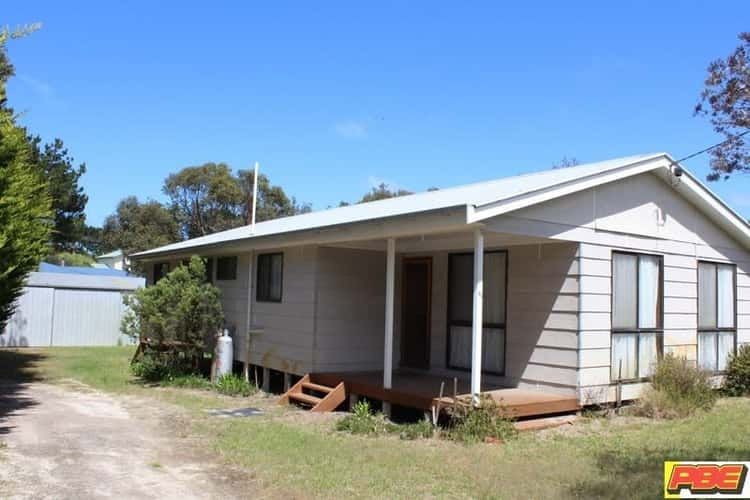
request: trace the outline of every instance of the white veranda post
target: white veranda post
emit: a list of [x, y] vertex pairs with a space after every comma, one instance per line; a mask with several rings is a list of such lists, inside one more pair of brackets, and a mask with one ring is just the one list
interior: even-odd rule
[[385, 315], [385, 326], [384, 331], [385, 335], [384, 350], [384, 363], [383, 368], [384, 372], [383, 383], [384, 388], [388, 389], [392, 388], [393, 346], [394, 301], [395, 285], [395, 239], [390, 237], [387, 241], [386, 280]]
[[474, 251], [473, 296], [472, 333], [472, 353], [471, 376], [471, 393], [474, 404], [478, 404], [481, 390], [482, 356], [483, 312], [483, 279], [484, 247], [484, 236], [480, 229], [474, 229]]

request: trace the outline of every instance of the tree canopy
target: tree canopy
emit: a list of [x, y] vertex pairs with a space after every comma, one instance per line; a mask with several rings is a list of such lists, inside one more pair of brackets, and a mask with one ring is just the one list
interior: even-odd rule
[[103, 252], [120, 249], [127, 255], [175, 242], [180, 240], [180, 234], [179, 225], [173, 213], [157, 201], [151, 200], [141, 203], [134, 195], [120, 201], [115, 213], [106, 218], [101, 233], [101, 245], [98, 251]]
[[[268, 177], [261, 173], [258, 177], [258, 200], [256, 208], [256, 220], [257, 222], [309, 212], [311, 208], [309, 204], [299, 204], [294, 197], [290, 199], [279, 185], [272, 185]], [[239, 170], [237, 174], [237, 181], [242, 192], [242, 223], [246, 225], [252, 222], [253, 191], [254, 175], [254, 170]]]
[[[168, 176], [164, 184], [163, 191], [170, 199], [172, 209], [180, 225], [183, 238], [192, 238], [251, 223], [254, 172], [250, 170], [241, 170], [235, 175], [226, 163], [207, 163], [200, 166], [188, 167]], [[307, 212], [311, 209], [308, 205], [300, 204], [293, 198], [289, 198], [280, 186], [272, 185], [268, 177], [261, 174], [258, 180], [258, 203], [256, 209], [256, 222]]]
[[358, 203], [363, 203], [391, 198], [413, 194], [413, 192], [402, 189], [391, 189], [386, 183], [380, 183], [377, 187], [373, 187], [369, 192], [365, 193]]
[[715, 131], [724, 137], [724, 141], [710, 151], [712, 172], [707, 176], [709, 180], [727, 179], [734, 172], [750, 172], [750, 146], [747, 141], [750, 130], [750, 31], [739, 35], [740, 45], [725, 59], [719, 59], [710, 63], [704, 89], [700, 96], [700, 100], [695, 109], [695, 114], [709, 117]]
[[553, 164], [552, 168], [555, 169], [567, 168], [575, 166], [580, 165], [580, 162], [574, 157], [570, 157], [565, 156], [557, 163]]
[[164, 184], [163, 191], [170, 198], [172, 207], [181, 225], [184, 237], [192, 238], [235, 227], [239, 216], [238, 209], [242, 199], [242, 192], [229, 166], [224, 163], [207, 163], [200, 166], [188, 167], [168, 176]]
[[56, 251], [70, 251], [81, 249], [86, 230], [86, 218], [84, 212], [88, 198], [79, 182], [80, 177], [86, 172], [86, 164], [81, 164], [76, 168], [73, 164], [73, 160], [61, 139], [57, 138], [51, 143], [42, 145], [40, 136], [29, 137], [32, 152], [31, 159], [47, 180], [52, 204], [54, 224], [52, 235], [52, 245]]
[[24, 129], [16, 124], [12, 110], [7, 106], [6, 91], [7, 81], [14, 73], [6, 52], [6, 41], [15, 36], [7, 28], [0, 31], [0, 332], [4, 327], [14, 309], [15, 302], [21, 293], [25, 276], [35, 268], [48, 251], [48, 239], [50, 235], [51, 219], [50, 199], [46, 181], [32, 161], [32, 151]]

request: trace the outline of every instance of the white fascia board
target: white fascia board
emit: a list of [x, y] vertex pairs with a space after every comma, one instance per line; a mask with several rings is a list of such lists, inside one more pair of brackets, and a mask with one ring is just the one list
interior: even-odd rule
[[683, 175], [673, 187], [710, 217], [712, 220], [720, 225], [746, 247], [750, 249], [750, 226], [745, 218], [731, 208], [706, 186], [683, 167]]
[[650, 158], [614, 169], [592, 175], [581, 179], [577, 179], [551, 187], [541, 189], [483, 205], [467, 207], [467, 224], [471, 224], [530, 206], [535, 205], [561, 197], [625, 178], [654, 170], [660, 168], [669, 168], [673, 161], [666, 155], [662, 155], [654, 158]]
[[221, 255], [283, 248], [296, 246], [321, 245], [404, 237], [416, 235], [424, 235], [455, 231], [465, 229], [465, 204], [450, 208], [414, 213], [382, 219], [283, 233], [265, 235], [230, 241], [223, 241], [171, 250], [155, 250], [133, 255], [133, 259], [142, 262], [153, 262], [169, 258], [181, 258], [196, 254], [207, 256]]

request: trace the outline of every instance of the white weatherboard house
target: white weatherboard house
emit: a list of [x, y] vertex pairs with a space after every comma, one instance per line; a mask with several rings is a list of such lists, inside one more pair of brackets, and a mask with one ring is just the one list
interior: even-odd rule
[[487, 392], [519, 406], [521, 415], [563, 411], [589, 403], [615, 400], [619, 385], [622, 399], [636, 398], [655, 361], [665, 353], [679, 354], [719, 374], [738, 343], [750, 342], [750, 228], [747, 222], [666, 154], [650, 154], [558, 169], [284, 218], [221, 232], [139, 253], [133, 257], [148, 265], [150, 284], [193, 253], [208, 258], [214, 283], [222, 290], [222, 302], [240, 361], [263, 368], [265, 385], [276, 376], [288, 385], [301, 375], [310, 374], [304, 381], [333, 386], [343, 381], [349, 395], [364, 395], [392, 404], [428, 409], [439, 394], [441, 381], [447, 381], [445, 394], [451, 394], [455, 376], [460, 393]]

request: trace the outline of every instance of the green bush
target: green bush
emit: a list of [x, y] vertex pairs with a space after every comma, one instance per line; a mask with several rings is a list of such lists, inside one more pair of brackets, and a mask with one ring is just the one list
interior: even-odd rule
[[447, 409], [450, 416], [450, 421], [446, 437], [452, 440], [469, 444], [486, 441], [488, 438], [503, 441], [513, 438], [517, 432], [511, 419], [504, 408], [489, 395], [482, 395], [479, 405], [461, 404], [455, 404]]
[[385, 418], [382, 413], [373, 413], [369, 404], [366, 400], [361, 400], [352, 408], [352, 412], [337, 422], [336, 429], [354, 434], [377, 436], [387, 434], [398, 434], [401, 439], [408, 440], [412, 440], [432, 437], [435, 430], [429, 421], [423, 420], [415, 423], [399, 424], [394, 423]]
[[51, 210], [48, 182], [33, 160], [33, 149], [27, 137], [28, 132], [17, 123], [16, 115], [6, 104], [6, 84], [9, 77], [13, 75], [13, 68], [7, 59], [6, 42], [12, 37], [7, 28], [0, 28], [0, 333], [16, 308], [16, 301], [23, 292], [24, 281], [28, 275], [50, 251], [48, 246], [54, 215]]
[[417, 422], [396, 425], [394, 431], [398, 431], [400, 438], [406, 440], [426, 439], [432, 437], [435, 432], [435, 427], [427, 420], [424, 419]]
[[729, 395], [736, 396], [743, 396], [750, 395], [750, 345], [741, 345], [736, 354], [731, 355], [727, 367], [727, 372], [724, 387], [725, 392]]
[[390, 432], [392, 424], [380, 413], [373, 414], [368, 401], [361, 400], [352, 408], [352, 412], [337, 422], [336, 426], [337, 430], [349, 432], [353, 434], [376, 435], [380, 435]]
[[96, 261], [92, 256], [83, 253], [67, 252], [60, 252], [49, 255], [45, 260], [45, 261], [52, 264], [79, 267], [92, 267]]
[[208, 379], [200, 375], [194, 374], [190, 374], [186, 375], [181, 375], [173, 377], [167, 377], [162, 381], [163, 385], [167, 385], [173, 387], [200, 389], [211, 389], [214, 387]]
[[243, 377], [230, 373], [224, 375], [217, 380], [216, 384], [216, 388], [220, 393], [231, 396], [239, 396], [246, 397], [256, 393], [257, 389], [254, 385], [248, 382]]
[[223, 325], [223, 312], [219, 298], [220, 292], [215, 286], [205, 281], [205, 267], [202, 259], [194, 255], [187, 266], [181, 265], [150, 287], [137, 290], [133, 295], [124, 299], [128, 309], [122, 321], [122, 332], [134, 338], [145, 340], [142, 355], [133, 367], [135, 374], [147, 380], [160, 380], [169, 376], [173, 377], [198, 372], [200, 361], [207, 346], [207, 340], [212, 338]]
[[668, 354], [661, 359], [656, 365], [652, 377], [651, 386], [645, 389], [634, 408], [636, 414], [653, 418], [663, 418], [667, 419], [687, 417], [700, 410], [708, 410], [712, 408], [716, 401], [718, 395], [711, 383], [711, 374], [697, 367], [691, 362], [682, 357], [678, 357]]

